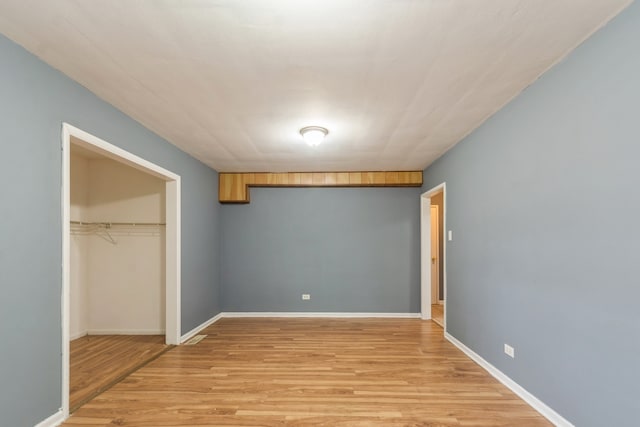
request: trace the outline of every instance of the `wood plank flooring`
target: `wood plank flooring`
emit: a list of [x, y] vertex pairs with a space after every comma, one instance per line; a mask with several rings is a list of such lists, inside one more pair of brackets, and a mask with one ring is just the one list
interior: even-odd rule
[[432, 322], [413, 319], [222, 319], [202, 332], [209, 335], [198, 344], [173, 348], [79, 409], [64, 425], [69, 426], [246, 426], [431, 426], [550, 426], [546, 420], [442, 337], [442, 329]]
[[167, 349], [164, 335], [144, 336], [112, 335], [92, 336], [88, 335], [70, 342], [70, 409], [72, 413], [79, 407], [139, 367], [163, 352]]
[[439, 304], [432, 304], [432, 313], [431, 311], [432, 316], [431, 316], [433, 321], [442, 327], [444, 327], [444, 306]]

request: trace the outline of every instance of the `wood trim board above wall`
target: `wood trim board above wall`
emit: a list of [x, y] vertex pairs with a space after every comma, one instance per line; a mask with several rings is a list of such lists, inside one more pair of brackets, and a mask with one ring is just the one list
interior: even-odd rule
[[357, 172], [293, 172], [271, 173], [219, 173], [219, 203], [250, 203], [249, 187], [420, 187], [422, 183], [422, 171], [359, 171]]

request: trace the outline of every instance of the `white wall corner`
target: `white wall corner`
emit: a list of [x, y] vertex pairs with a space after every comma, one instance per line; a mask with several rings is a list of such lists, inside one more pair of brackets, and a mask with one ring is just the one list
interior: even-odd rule
[[74, 334], [70, 334], [70, 338], [69, 336], [70, 341], [86, 336], [89, 332], [86, 330]]
[[180, 337], [180, 343], [183, 343], [191, 338], [207, 327], [213, 324], [219, 320], [224, 317], [224, 313], [220, 313], [215, 316], [201, 324], [197, 326]]
[[556, 426], [561, 427], [573, 427], [575, 426], [551, 408], [490, 363], [447, 332], [444, 337], [495, 378], [521, 398], [534, 409]]
[[62, 409], [59, 409], [58, 411], [44, 420], [35, 425], [34, 427], [55, 427], [61, 425], [64, 420], [64, 415]]

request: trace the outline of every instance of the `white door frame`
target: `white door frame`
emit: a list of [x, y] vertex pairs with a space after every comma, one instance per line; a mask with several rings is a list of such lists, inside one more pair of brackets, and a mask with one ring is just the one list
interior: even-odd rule
[[62, 123], [62, 168], [63, 174], [62, 197], [62, 242], [63, 246], [62, 291], [62, 410], [65, 420], [69, 415], [69, 365], [70, 347], [69, 343], [70, 331], [70, 161], [71, 137], [75, 137], [74, 144], [78, 145], [149, 174], [165, 181], [166, 235], [166, 261], [165, 266], [166, 316], [165, 331], [167, 344], [179, 344], [181, 333], [180, 317], [181, 295], [181, 198], [180, 194], [181, 186], [180, 176], [146, 160], [66, 123]]
[[446, 235], [447, 231], [446, 220], [447, 215], [446, 198], [446, 183], [443, 183], [421, 194], [420, 199], [420, 206], [421, 212], [420, 216], [421, 244], [420, 260], [421, 272], [421, 319], [427, 320], [432, 318], [431, 307], [431, 208], [431, 197], [439, 192], [443, 192], [443, 211], [441, 215], [444, 233], [442, 249], [443, 265], [444, 313], [444, 331], [446, 332], [447, 279], [446, 268], [446, 248], [447, 240]]

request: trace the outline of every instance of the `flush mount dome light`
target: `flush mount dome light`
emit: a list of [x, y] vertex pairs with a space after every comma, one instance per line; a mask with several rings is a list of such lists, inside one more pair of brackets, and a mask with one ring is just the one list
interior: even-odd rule
[[328, 133], [328, 131], [326, 128], [315, 126], [308, 126], [300, 129], [300, 133], [307, 144], [312, 147], [318, 146], [324, 139]]

